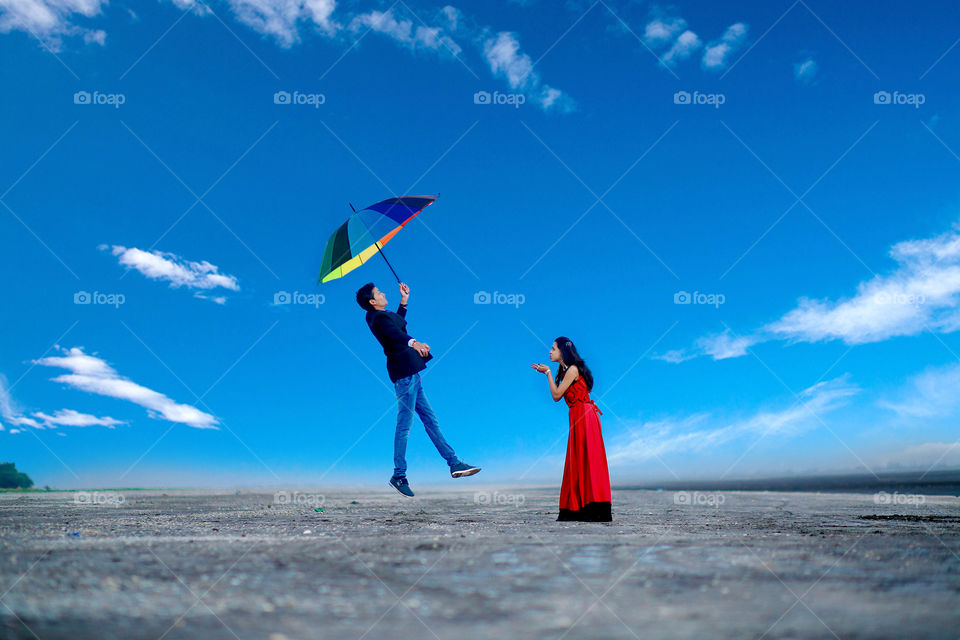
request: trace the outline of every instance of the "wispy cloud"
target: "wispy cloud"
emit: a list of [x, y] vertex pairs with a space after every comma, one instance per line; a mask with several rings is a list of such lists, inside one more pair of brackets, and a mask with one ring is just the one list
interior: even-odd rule
[[[440, 26], [426, 26], [422, 24], [415, 24], [412, 18], [397, 18], [392, 7], [384, 12], [376, 10], [353, 17], [349, 27], [354, 32], [365, 29], [388, 36], [399, 44], [413, 50], [422, 49], [437, 51], [445, 51], [455, 56], [463, 50]], [[459, 13], [452, 7], [446, 7], [445, 15], [453, 29], [457, 28]]]
[[695, 358], [701, 355], [708, 355], [718, 360], [742, 356], [747, 354], [749, 348], [758, 341], [754, 336], [736, 336], [729, 329], [721, 333], [702, 337], [697, 340], [694, 349], [688, 350], [672, 350], [662, 354], [653, 356], [652, 358], [674, 363], [678, 363]]
[[883, 399], [878, 403], [881, 407], [891, 410], [906, 418], [932, 418], [954, 416], [960, 411], [960, 364], [954, 364], [943, 367], [934, 368], [911, 377], [904, 386], [891, 397]]
[[[457, 40], [475, 45], [495, 76], [505, 78], [512, 89], [522, 92], [535, 104], [545, 110], [571, 111], [574, 106], [573, 100], [561, 90], [542, 83], [529, 57], [521, 51], [516, 34], [504, 31], [490, 37], [490, 27], [471, 26], [458, 8], [448, 5], [434, 11], [415, 13], [404, 4], [402, 10], [392, 6], [388, 9], [359, 12], [341, 9], [335, 0], [226, 0], [234, 18], [254, 31], [271, 39], [283, 48], [290, 48], [301, 42], [303, 32], [308, 30], [320, 37], [344, 42], [359, 37], [360, 31], [378, 34], [411, 51], [431, 51], [442, 57], [459, 58], [464, 49]], [[63, 35], [82, 34], [87, 41], [104, 42], [105, 32], [77, 26], [77, 18], [94, 18], [107, 0], [0, 0], [0, 32], [19, 30], [37, 33], [45, 40], [57, 45]], [[211, 11], [207, 4], [196, 0], [171, 0], [177, 8], [191, 11], [199, 17], [210, 15]]]
[[[9, 386], [5, 377], [0, 373], [0, 420], [0, 431], [4, 430], [4, 422], [9, 425], [22, 426], [30, 426], [36, 428], [43, 428], [35, 419], [24, 416], [21, 410], [13, 400], [9, 391]], [[15, 433], [20, 430], [11, 429], [10, 433]]]
[[703, 45], [700, 39], [692, 30], [687, 29], [687, 22], [682, 17], [667, 15], [660, 7], [654, 6], [651, 10], [651, 18], [644, 28], [643, 41], [649, 47], [654, 50], [667, 48], [660, 55], [661, 65], [671, 67], [675, 66], [677, 62], [687, 59], [698, 49]]
[[728, 329], [722, 333], [708, 337], [700, 338], [697, 343], [698, 347], [705, 353], [717, 360], [743, 356], [755, 341], [750, 337], [738, 336], [733, 335]]
[[103, 30], [93, 29], [76, 24], [77, 19], [92, 18], [100, 14], [103, 6], [107, 4], [107, 0], [0, 0], [0, 33], [8, 33], [15, 30], [23, 31], [35, 36], [53, 51], [59, 51], [64, 37], [71, 36], [82, 37], [85, 42], [104, 45], [106, 34]]
[[762, 409], [744, 417], [726, 419], [706, 413], [643, 423], [630, 430], [630, 435], [618, 442], [613, 442], [607, 454], [611, 466], [632, 464], [681, 452], [685, 454], [707, 451], [748, 436], [755, 437], [761, 435], [790, 437], [820, 426], [823, 416], [848, 404], [849, 399], [861, 390], [849, 382], [846, 375], [831, 380], [818, 383], [802, 391], [797, 399], [785, 406]]
[[274, 37], [281, 46], [289, 47], [300, 40], [299, 32], [302, 23], [325, 35], [333, 35], [342, 27], [333, 20], [332, 15], [336, 7], [336, 0], [228, 0], [236, 18], [257, 32]]
[[[33, 412], [31, 417], [26, 416], [13, 400], [11, 396], [6, 378], [0, 373], [0, 428], [0, 432], [5, 430], [3, 422], [20, 427], [31, 427], [36, 429], [53, 428], [60, 426], [88, 426], [97, 425], [106, 426], [110, 428], [125, 423], [109, 417], [100, 418], [96, 416], [85, 414], [69, 409], [64, 409], [54, 412], [53, 416], [42, 412]], [[24, 430], [11, 428], [8, 433], [15, 434]]]
[[801, 299], [798, 307], [765, 329], [778, 338], [811, 342], [839, 339], [849, 344], [859, 344], [885, 340], [892, 337], [918, 334], [927, 327], [945, 332], [955, 331], [960, 325], [960, 312], [957, 308], [960, 291], [960, 233], [953, 231], [934, 238], [902, 242], [893, 246], [889, 254], [900, 266], [888, 275], [879, 275], [859, 285], [853, 298], [837, 301]]
[[[238, 292], [240, 288], [236, 277], [220, 273], [218, 267], [206, 261], [197, 262], [186, 260], [175, 254], [156, 251], [147, 251], [115, 245], [111, 247], [100, 245], [101, 250], [110, 249], [112, 254], [118, 257], [119, 264], [125, 267], [134, 269], [150, 279], [169, 282], [171, 287], [184, 287], [201, 291], [221, 288]], [[225, 303], [225, 297], [212, 297], [214, 302], [221, 304]], [[206, 298], [209, 297], [197, 291], [196, 297]]]
[[687, 21], [680, 16], [670, 15], [661, 7], [654, 5], [650, 12], [650, 19], [644, 29], [643, 40], [651, 49], [664, 51], [660, 54], [661, 65], [673, 68], [680, 62], [689, 58], [700, 49], [704, 50], [701, 65], [705, 70], [721, 70], [729, 66], [729, 56], [743, 45], [749, 27], [745, 23], [739, 22], [728, 27], [720, 38], [711, 42], [705, 47], [700, 37], [693, 30], [689, 29]]
[[730, 63], [729, 56], [742, 46], [746, 39], [748, 27], [745, 23], [740, 22], [729, 26], [719, 40], [709, 43], [704, 52], [702, 63], [703, 68], [709, 70], [724, 70]]
[[809, 57], [804, 60], [793, 65], [795, 79], [802, 83], [807, 84], [813, 81], [818, 71], [818, 64], [811, 58]]
[[889, 253], [899, 266], [886, 275], [879, 275], [860, 283], [852, 297], [837, 300], [801, 298], [796, 307], [777, 320], [749, 335], [734, 337], [727, 333], [700, 338], [693, 349], [672, 351], [657, 357], [676, 363], [704, 354], [719, 359], [745, 355], [747, 346], [766, 341], [815, 342], [841, 340], [849, 345], [879, 342], [895, 337], [916, 335], [926, 330], [950, 333], [960, 329], [960, 226], [947, 233], [931, 238], [901, 242], [894, 245]]
[[494, 76], [505, 78], [511, 88], [521, 92], [545, 109], [556, 107], [563, 111], [572, 110], [574, 105], [572, 100], [561, 91], [542, 83], [540, 76], [534, 69], [531, 58], [521, 51], [519, 41], [515, 33], [501, 32], [486, 38], [483, 43], [483, 54]]
[[198, 428], [216, 428], [217, 421], [214, 417], [190, 405], [178, 404], [165, 395], [138, 384], [120, 375], [105, 361], [95, 356], [84, 353], [82, 348], [61, 349], [63, 355], [42, 358], [33, 362], [39, 365], [65, 369], [71, 372], [53, 378], [53, 382], [59, 382], [83, 391], [109, 397], [126, 400], [146, 408], [150, 417], [164, 419]]
[[687, 24], [684, 19], [677, 17], [668, 17], [660, 16], [653, 19], [645, 26], [643, 38], [644, 42], [652, 48], [660, 47], [672, 41], [679, 34], [685, 30]]
[[42, 421], [44, 425], [54, 428], [58, 426], [71, 426], [75, 427], [98, 426], [105, 426], [111, 429], [118, 425], [126, 424], [125, 422], [114, 419], [110, 417], [98, 417], [93, 415], [81, 413], [70, 409], [62, 409], [54, 412], [53, 416], [42, 412], [35, 412], [31, 415]]
[[686, 30], [679, 36], [668, 51], [661, 57], [663, 64], [670, 66], [688, 58], [703, 45], [697, 35], [692, 31]]

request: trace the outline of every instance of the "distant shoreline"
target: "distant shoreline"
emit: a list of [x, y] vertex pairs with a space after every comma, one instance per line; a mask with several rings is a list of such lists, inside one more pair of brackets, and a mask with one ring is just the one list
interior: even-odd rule
[[883, 473], [875, 474], [856, 474], [748, 479], [673, 481], [660, 483], [643, 483], [615, 486], [614, 489], [644, 489], [722, 491], [759, 491], [871, 493], [880, 491], [937, 495], [960, 495], [960, 470], [943, 471]]
[[[777, 477], [747, 479], [701, 479], [615, 484], [611, 487], [616, 490], [719, 491], [751, 491], [849, 493], [875, 493], [880, 491], [919, 494], [960, 496], [960, 469], [931, 471], [887, 472], [876, 474], [839, 474], [815, 476]], [[269, 486], [154, 487], [108, 487], [61, 489], [54, 488], [0, 489], [0, 494], [15, 493], [29, 494], [36, 493], [100, 491], [172, 491], [261, 493], [284, 489], [297, 490], [324, 489], [330, 491], [351, 491], [364, 492], [377, 491], [376, 487], [335, 485], [324, 487], [281, 485]], [[449, 491], [458, 492], [462, 490], [487, 491], [497, 488], [507, 489], [538, 488], [559, 490], [559, 486], [547, 484], [527, 485], [515, 485], [505, 482], [499, 482], [494, 485], [480, 484], [474, 487], [461, 486], [450, 488], [428, 485], [431, 491]]]

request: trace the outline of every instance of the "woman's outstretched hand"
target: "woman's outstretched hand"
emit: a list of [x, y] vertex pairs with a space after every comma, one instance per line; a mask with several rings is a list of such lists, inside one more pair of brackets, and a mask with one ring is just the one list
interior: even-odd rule
[[546, 365], [540, 364], [531, 364], [532, 368], [533, 368], [540, 373], [548, 373], [550, 372], [550, 368]]

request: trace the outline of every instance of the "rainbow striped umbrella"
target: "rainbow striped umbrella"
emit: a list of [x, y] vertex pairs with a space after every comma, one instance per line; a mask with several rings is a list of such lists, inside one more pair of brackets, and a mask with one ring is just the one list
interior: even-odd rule
[[[379, 202], [359, 211], [354, 210], [354, 214], [335, 231], [327, 242], [318, 279], [321, 284], [343, 276], [367, 261], [378, 252], [387, 260], [381, 249], [410, 220], [435, 201], [436, 197], [430, 196], [405, 196], [392, 198]], [[387, 263], [399, 283], [399, 278], [388, 261]]]

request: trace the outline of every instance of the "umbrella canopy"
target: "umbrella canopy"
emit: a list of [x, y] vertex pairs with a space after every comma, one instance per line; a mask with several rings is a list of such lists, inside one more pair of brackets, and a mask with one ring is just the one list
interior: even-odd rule
[[356, 212], [333, 233], [327, 243], [322, 260], [319, 281], [323, 283], [343, 276], [358, 267], [379, 251], [406, 223], [435, 201], [436, 197], [430, 196], [406, 196], [387, 199]]

